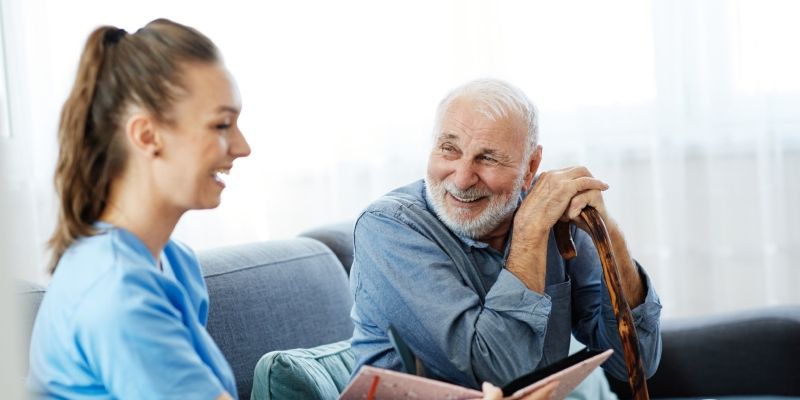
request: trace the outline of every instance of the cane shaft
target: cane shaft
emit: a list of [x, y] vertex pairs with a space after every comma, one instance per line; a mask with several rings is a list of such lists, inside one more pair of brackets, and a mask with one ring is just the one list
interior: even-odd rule
[[[581, 212], [580, 217], [588, 227], [589, 231], [599, 255], [607, 288], [615, 316], [620, 337], [623, 348], [624, 357], [628, 371], [628, 379], [634, 400], [649, 400], [649, 396], [644, 371], [639, 352], [638, 339], [630, 308], [625, 298], [621, 285], [618, 269], [608, 233], [604, 222], [597, 210], [592, 207], [587, 207]], [[575, 257], [577, 253], [567, 223], [558, 222], [554, 228], [555, 235], [559, 250], [564, 258], [568, 260]]]

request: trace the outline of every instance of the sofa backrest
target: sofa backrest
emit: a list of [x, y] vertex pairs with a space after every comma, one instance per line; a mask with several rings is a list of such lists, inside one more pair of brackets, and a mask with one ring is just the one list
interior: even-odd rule
[[199, 252], [198, 256], [208, 288], [210, 300], [208, 330], [233, 368], [240, 398], [250, 398], [254, 367], [261, 356], [270, 351], [312, 347], [351, 338], [353, 326], [348, 314], [352, 306], [347, 277], [342, 266], [331, 250], [318, 241], [306, 237], [287, 240], [271, 241], [221, 248]]
[[347, 274], [349, 274], [353, 260], [353, 254], [354, 240], [353, 233], [355, 224], [355, 220], [341, 222], [326, 225], [301, 233], [299, 236], [311, 238], [320, 241], [333, 251], [343, 266]]

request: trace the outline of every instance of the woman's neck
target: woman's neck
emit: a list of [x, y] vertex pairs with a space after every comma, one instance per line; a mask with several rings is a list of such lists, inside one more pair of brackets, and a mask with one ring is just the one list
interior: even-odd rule
[[158, 265], [159, 257], [181, 216], [183, 211], [166, 206], [163, 201], [144, 185], [133, 185], [130, 181], [120, 180], [112, 184], [106, 206], [99, 219], [110, 224], [127, 230], [143, 241]]

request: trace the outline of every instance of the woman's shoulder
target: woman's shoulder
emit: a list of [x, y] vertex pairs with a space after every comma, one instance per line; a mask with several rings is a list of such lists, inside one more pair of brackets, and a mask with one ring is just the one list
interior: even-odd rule
[[80, 238], [63, 254], [48, 289], [48, 294], [52, 291], [62, 294], [66, 297], [85, 296], [94, 296], [113, 293], [118, 286], [146, 288], [157, 285], [157, 269], [154, 259], [143, 243], [124, 230], [116, 229], [104, 229], [94, 235]]
[[133, 234], [123, 229], [108, 227], [102, 227], [93, 235], [80, 238], [63, 254], [56, 271], [74, 268], [75, 264], [80, 265], [81, 272], [88, 272], [94, 270], [101, 273], [106, 272], [110, 267], [119, 266], [155, 266], [155, 261], [144, 243]]

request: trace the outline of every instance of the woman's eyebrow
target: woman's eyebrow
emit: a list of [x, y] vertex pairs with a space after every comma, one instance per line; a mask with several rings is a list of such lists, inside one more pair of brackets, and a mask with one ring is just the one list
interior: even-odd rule
[[230, 112], [235, 114], [239, 114], [241, 110], [240, 108], [228, 105], [222, 105], [218, 107], [217, 107], [216, 111], [219, 113], [226, 112]]

